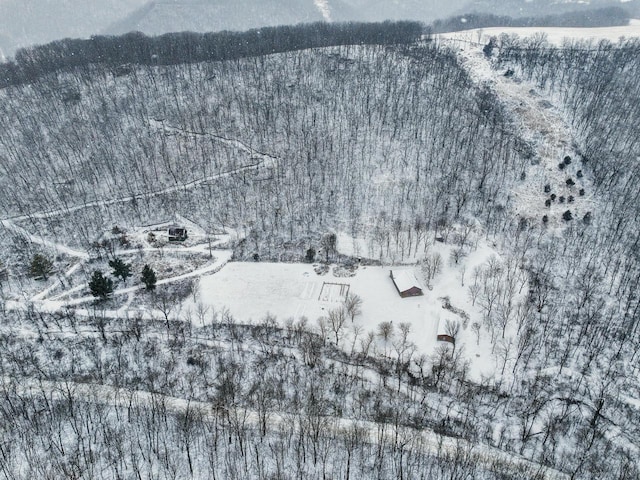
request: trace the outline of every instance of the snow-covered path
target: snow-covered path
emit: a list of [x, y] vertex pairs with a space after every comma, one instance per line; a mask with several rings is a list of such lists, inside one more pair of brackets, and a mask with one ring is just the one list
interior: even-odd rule
[[[496, 448], [438, 434], [432, 430], [411, 428], [338, 417], [322, 417], [324, 429], [336, 434], [344, 434], [356, 428], [364, 432], [370, 444], [391, 443], [396, 439], [425, 453], [455, 456], [463, 451], [475, 461], [490, 468], [497, 463], [509, 465], [514, 474], [520, 475], [527, 474], [532, 478], [541, 478], [552, 480], [569, 479], [568, 475]], [[6, 377], [0, 377], [4, 390], [15, 389], [20, 395], [45, 395], [52, 400], [78, 400], [100, 404], [124, 407], [160, 404], [169, 411], [176, 413], [184, 413], [188, 411], [198, 411], [205, 420], [213, 420], [217, 418], [228, 419], [240, 419], [247, 425], [259, 427], [262, 423], [260, 412], [233, 406], [217, 409], [210, 403], [191, 400], [138, 390], [134, 391], [122, 388], [99, 384], [31, 380], [22, 378], [17, 385], [14, 380]], [[297, 415], [266, 411], [267, 422], [272, 428], [293, 422], [300, 423], [305, 419]]]
[[84, 260], [88, 260], [90, 255], [86, 252], [71, 248], [65, 245], [51, 241], [30, 233], [22, 227], [15, 225], [9, 218], [4, 220], [0, 220], [0, 224], [5, 228], [19, 234], [32, 243], [38, 244], [54, 250], [57, 252], [61, 253]]
[[107, 206], [148, 199], [180, 191], [186, 191], [207, 183], [244, 172], [253, 171], [273, 167], [277, 164], [277, 158], [264, 153], [258, 152], [240, 141], [209, 133], [191, 132], [174, 127], [166, 126], [159, 122], [151, 120], [150, 125], [162, 128], [166, 132], [207, 136], [249, 155], [251, 163], [189, 182], [181, 185], [176, 185], [155, 191], [105, 200], [97, 200], [65, 208], [61, 208], [8, 217], [0, 221], [8, 228], [12, 225], [14, 230], [21, 228], [11, 223], [32, 219], [44, 219], [76, 212], [87, 208]]
[[[95, 297], [91, 296], [86, 296], [65, 301], [61, 300], [64, 297], [87, 288], [87, 284], [82, 284], [53, 297], [50, 299], [45, 299], [43, 295], [39, 294], [32, 298], [32, 302], [37, 301], [39, 311], [53, 312], [58, 311], [68, 307], [74, 307], [95, 301]], [[207, 274], [211, 274], [216, 272], [229, 262], [233, 254], [233, 250], [215, 250], [215, 261], [196, 270], [180, 275], [159, 280], [156, 285], [164, 285], [195, 277], [200, 277]], [[118, 289], [113, 292], [112, 296], [126, 295], [130, 295], [145, 288], [143, 284]], [[24, 310], [30, 307], [24, 301], [9, 300], [4, 307], [8, 310]], [[122, 316], [125, 312], [121, 309], [100, 313], [105, 316], [110, 317]], [[88, 310], [76, 309], [76, 314], [87, 316], [91, 314]]]
[[254, 171], [262, 167], [262, 161], [257, 161], [254, 163], [250, 164], [196, 180], [180, 185], [169, 187], [151, 192], [138, 194], [109, 200], [103, 200], [88, 202], [83, 204], [61, 209], [56, 209], [48, 211], [37, 212], [30, 214], [10, 217], [2, 221], [3, 223], [7, 221], [23, 221], [31, 218], [36, 219], [50, 218], [75, 212], [88, 208], [107, 206], [153, 198], [175, 192], [192, 189], [200, 185], [247, 171]]
[[198, 136], [206, 136], [224, 144], [231, 146], [250, 155], [251, 158], [259, 159], [263, 162], [267, 162], [277, 160], [277, 157], [276, 157], [263, 153], [257, 151], [250, 146], [237, 139], [232, 139], [209, 132], [202, 132], [186, 130], [181, 128], [165, 124], [161, 121], [150, 119], [148, 124], [153, 128], [160, 129], [167, 133], [173, 133]]

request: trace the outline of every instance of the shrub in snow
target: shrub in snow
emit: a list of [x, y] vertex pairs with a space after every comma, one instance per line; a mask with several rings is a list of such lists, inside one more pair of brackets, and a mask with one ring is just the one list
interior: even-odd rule
[[572, 178], [568, 178], [566, 181], [566, 185], [570, 187], [574, 186], [575, 184], [574, 180]]
[[562, 218], [564, 219], [562, 220], [568, 221], [572, 220], [573, 216], [570, 210], [568, 210], [564, 212]]
[[569, 156], [565, 156], [563, 160], [563, 163], [566, 165], [570, 165], [571, 163], [571, 157]]
[[550, 193], [551, 189], [551, 188], [550, 184], [546, 184], [544, 187], [544, 192], [546, 193]]
[[493, 50], [496, 46], [496, 41], [497, 41], [496, 37], [491, 37], [489, 41], [483, 48], [483, 52], [486, 57], [491, 57], [493, 52]]
[[582, 196], [586, 195], [585, 194], [585, 190], [584, 189], [580, 189], [579, 191], [579, 195]]

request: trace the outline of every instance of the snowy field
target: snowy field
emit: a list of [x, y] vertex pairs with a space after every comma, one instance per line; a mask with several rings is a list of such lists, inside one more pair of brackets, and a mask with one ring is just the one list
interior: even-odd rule
[[[482, 245], [457, 265], [453, 266], [447, 260], [449, 246], [438, 244], [444, 261], [442, 272], [435, 277], [430, 289], [424, 287], [419, 266], [383, 267], [366, 266], [358, 268], [352, 277], [334, 276], [334, 269], [324, 275], [317, 275], [312, 265], [304, 264], [231, 262], [215, 275], [203, 276], [200, 281], [200, 302], [218, 312], [226, 309], [240, 322], [260, 323], [268, 313], [276, 317], [281, 326], [289, 319], [298, 320], [305, 316], [311, 325], [317, 327], [319, 318], [326, 318], [330, 310], [339, 308], [347, 293], [357, 295], [363, 299], [362, 314], [356, 317], [353, 323], [348, 318], [342, 333], [341, 347], [350, 348], [354, 335], [354, 326], [360, 327], [359, 338], [363, 338], [369, 332], [377, 333], [380, 322], [392, 322], [398, 334], [398, 324], [407, 323], [411, 326], [408, 339], [416, 345], [416, 357], [423, 354], [429, 356], [435, 354], [439, 346], [448, 345], [437, 341], [437, 335], [446, 333], [447, 321], [460, 324], [460, 329], [456, 339], [456, 347], [471, 363], [471, 375], [476, 379], [496, 371], [498, 364], [491, 350], [489, 333], [481, 331], [478, 337], [472, 326], [474, 322], [482, 324], [482, 316], [469, 299], [468, 287], [471, 283], [471, 273], [474, 268], [484, 266], [488, 259], [497, 255], [491, 248]], [[399, 272], [405, 270], [416, 275], [423, 287], [424, 296], [401, 298], [389, 276], [390, 269]], [[443, 297], [449, 297], [450, 304], [462, 314], [443, 308]], [[392, 345], [384, 345], [378, 338], [377, 347], [382, 351]], [[332, 341], [334, 333], [328, 328], [327, 338]], [[466, 275], [465, 286], [462, 285], [462, 274]]]
[[531, 36], [537, 33], [542, 32], [546, 34], [548, 42], [559, 45], [566, 39], [573, 40], [608, 40], [614, 42], [618, 41], [621, 37], [630, 38], [636, 38], [640, 37], [640, 19], [632, 19], [629, 25], [617, 27], [585, 28], [543, 27], [492, 27], [479, 29], [475, 29], [439, 34], [438, 36], [442, 38], [472, 42], [485, 43], [493, 36], [498, 36], [503, 33], [512, 34], [516, 34], [523, 37]]

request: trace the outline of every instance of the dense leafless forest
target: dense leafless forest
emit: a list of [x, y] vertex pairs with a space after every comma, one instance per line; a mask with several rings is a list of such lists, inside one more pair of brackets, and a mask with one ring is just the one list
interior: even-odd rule
[[[507, 109], [490, 85], [475, 82], [448, 44], [428, 41], [394, 45], [334, 46], [229, 60], [171, 65], [85, 65], [61, 70], [0, 90], [0, 203], [3, 217], [1, 267], [13, 279], [27, 277], [30, 259], [43, 248], [29, 236], [51, 239], [81, 250], [92, 250], [107, 228], [146, 224], [178, 213], [202, 225], [239, 232], [234, 259], [301, 261], [305, 247], [334, 231], [370, 238], [377, 257], [415, 258], [435, 241], [456, 245], [455, 262], [475, 249], [480, 238], [501, 251], [505, 259], [469, 274], [468, 293], [483, 312], [478, 328], [489, 333], [500, 367], [493, 377], [471, 381], [464, 353], [443, 349], [427, 357], [413, 348], [401, 323], [368, 334], [353, 331], [353, 343], [337, 349], [339, 328], [335, 327], [335, 343], [311, 318], [275, 319], [267, 315], [253, 326], [238, 323], [226, 312], [202, 311], [199, 318], [164, 319], [110, 318], [96, 305], [87, 316], [72, 311], [42, 312], [26, 301], [17, 309], [3, 289], [1, 322], [0, 471], [7, 478], [536, 478], [638, 478], [640, 411], [631, 399], [638, 398], [639, 298], [637, 161], [640, 151], [637, 125], [640, 59], [637, 42], [549, 46], [541, 36], [529, 41], [505, 37], [496, 40], [494, 66], [522, 81], [532, 82], [560, 107], [574, 134], [573, 157], [557, 158], [563, 192], [538, 184], [535, 204], [519, 205], [516, 193], [541, 162], [535, 145], [520, 133], [515, 112]], [[562, 217], [551, 210], [567, 195], [567, 209]], [[64, 252], [52, 261], [64, 265]], [[505, 330], [517, 332], [508, 342]]]
[[[503, 229], [504, 211], [509, 201], [504, 185], [521, 177], [529, 161], [527, 146], [509, 133], [508, 122], [489, 90], [476, 90], [451, 54], [430, 45], [395, 47], [345, 47], [297, 52], [232, 61], [168, 67], [135, 67], [126, 76], [92, 66], [3, 90], [3, 154], [2, 203], [6, 215], [28, 216], [22, 221], [85, 246], [94, 240], [106, 222], [127, 224], [167, 211], [177, 210], [208, 222], [215, 221], [278, 243], [321, 232], [339, 224], [351, 232], [374, 224], [383, 243], [396, 228], [422, 238], [427, 230], [450, 229], [453, 222], [482, 220], [491, 231]], [[251, 162], [251, 152], [263, 153], [272, 158], [267, 172], [257, 177], [250, 172], [208, 181], [222, 173]], [[149, 195], [105, 209], [97, 207], [74, 211], [76, 205], [157, 192], [172, 186], [183, 187], [161, 197]], [[43, 209], [63, 210], [62, 215], [44, 219], [32, 214]]]

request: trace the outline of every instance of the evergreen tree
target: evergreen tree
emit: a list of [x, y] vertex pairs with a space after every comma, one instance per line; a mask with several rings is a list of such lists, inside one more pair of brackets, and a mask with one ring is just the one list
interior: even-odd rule
[[113, 270], [112, 274], [116, 277], [121, 277], [122, 281], [126, 283], [126, 279], [131, 276], [131, 265], [126, 263], [119, 258], [115, 258], [114, 260], [109, 261], [109, 265]]
[[95, 270], [93, 274], [91, 279], [89, 283], [89, 287], [92, 295], [100, 300], [106, 300], [113, 291], [113, 282], [109, 277], [104, 277], [101, 271]]
[[156, 274], [152, 268], [148, 265], [144, 265], [142, 272], [142, 276], [141, 279], [145, 286], [147, 290], [151, 290], [155, 289], [156, 284], [157, 280]]
[[313, 263], [315, 260], [316, 252], [314, 248], [312, 247], [311, 247], [307, 249], [305, 257], [305, 261], [309, 263]]
[[53, 263], [50, 259], [43, 255], [38, 253], [33, 256], [32, 261], [30, 267], [30, 271], [31, 275], [37, 278], [40, 277], [46, 280], [51, 273], [53, 269]]

